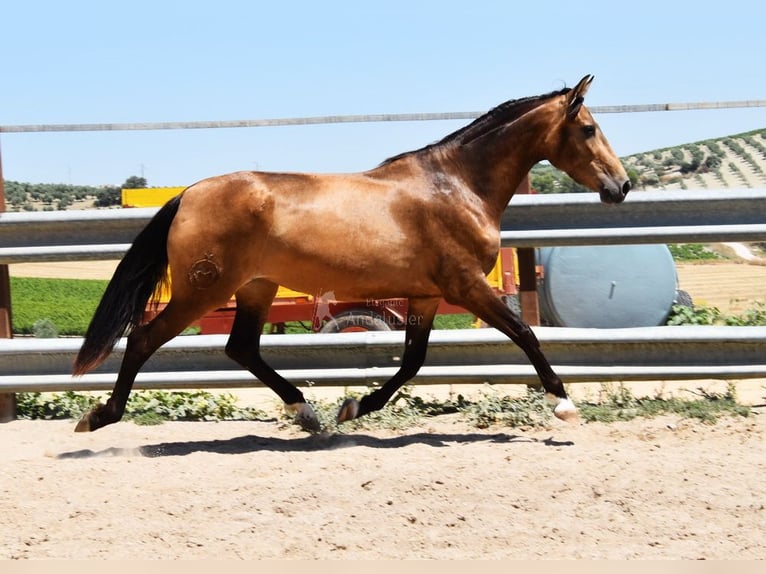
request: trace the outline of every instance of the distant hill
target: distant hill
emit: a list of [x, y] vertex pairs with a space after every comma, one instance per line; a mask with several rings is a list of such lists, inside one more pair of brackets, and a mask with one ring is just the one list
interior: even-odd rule
[[622, 158], [625, 166], [636, 179], [638, 189], [691, 189], [762, 188], [766, 187], [766, 128], [715, 139], [710, 139], [632, 155]]

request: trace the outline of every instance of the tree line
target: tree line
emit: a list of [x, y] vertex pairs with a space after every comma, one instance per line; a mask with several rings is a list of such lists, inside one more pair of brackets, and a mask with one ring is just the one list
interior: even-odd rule
[[105, 208], [121, 205], [121, 188], [147, 188], [146, 179], [136, 176], [131, 176], [120, 186], [107, 185], [103, 186], [88, 186], [57, 183], [28, 183], [4, 180], [4, 191], [6, 203], [6, 209], [10, 211], [39, 211], [64, 210], [70, 208], [75, 202], [92, 201], [92, 208]]

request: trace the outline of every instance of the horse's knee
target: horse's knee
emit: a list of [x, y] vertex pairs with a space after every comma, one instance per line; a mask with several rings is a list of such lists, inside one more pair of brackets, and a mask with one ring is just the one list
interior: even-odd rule
[[253, 350], [251, 345], [231, 335], [224, 349], [226, 356], [242, 366], [249, 368], [251, 367]]
[[240, 364], [244, 363], [242, 362], [242, 353], [241, 348], [229, 341], [224, 348], [224, 352], [227, 357]]

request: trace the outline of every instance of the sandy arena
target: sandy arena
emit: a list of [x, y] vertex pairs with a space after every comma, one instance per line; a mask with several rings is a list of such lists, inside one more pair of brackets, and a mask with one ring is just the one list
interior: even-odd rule
[[766, 559], [763, 525], [766, 521], [766, 416], [720, 420], [715, 426], [669, 416], [623, 423], [572, 426], [556, 421], [549, 430], [476, 429], [447, 415], [406, 431], [370, 431], [314, 437], [276, 422], [174, 423], [144, 427], [125, 422], [88, 434], [73, 434], [74, 421], [18, 421], [0, 425], [3, 448], [0, 452], [0, 559], [175, 559], [198, 558], [283, 559], [533, 559], [537, 558], [672, 559]]

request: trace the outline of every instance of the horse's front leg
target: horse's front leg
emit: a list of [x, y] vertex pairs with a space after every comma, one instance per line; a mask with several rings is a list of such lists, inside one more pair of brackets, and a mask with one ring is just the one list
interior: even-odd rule
[[382, 387], [363, 397], [358, 401], [353, 398], [346, 399], [342, 405], [337, 416], [337, 422], [341, 423], [383, 408], [395, 393], [408, 381], [415, 376], [425, 360], [427, 351], [428, 339], [440, 299], [430, 298], [426, 299], [409, 299], [405, 337], [405, 347], [400, 368]]
[[474, 283], [468, 291], [451, 302], [462, 306], [507, 336], [524, 351], [535, 369], [546, 392], [556, 403], [554, 413], [557, 418], [574, 423], [580, 422], [576, 407], [566, 393], [562, 380], [557, 376], [543, 353], [538, 340], [530, 326], [509, 309], [505, 303], [497, 296], [485, 280], [479, 280]]

